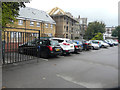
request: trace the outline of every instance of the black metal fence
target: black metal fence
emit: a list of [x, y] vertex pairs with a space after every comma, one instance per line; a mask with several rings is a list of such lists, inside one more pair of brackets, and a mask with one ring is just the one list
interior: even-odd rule
[[[3, 47], [2, 54], [3, 62], [1, 63], [5, 64], [9, 64], [18, 62], [25, 61], [37, 58], [36, 55], [33, 55], [31, 49], [33, 49], [33, 47], [29, 46], [30, 47], [24, 47], [26, 43], [27, 44], [32, 41], [36, 38], [40, 38], [40, 31], [38, 30], [26, 30], [25, 32], [11, 31], [5, 31], [3, 32], [2, 47]], [[23, 51], [25, 52], [27, 53], [22, 53], [21, 49], [19, 48], [21, 47], [28, 48], [29, 51]], [[37, 46], [34, 46], [34, 49], [36, 48], [37, 50]], [[27, 50], [26, 48], [25, 50]]]

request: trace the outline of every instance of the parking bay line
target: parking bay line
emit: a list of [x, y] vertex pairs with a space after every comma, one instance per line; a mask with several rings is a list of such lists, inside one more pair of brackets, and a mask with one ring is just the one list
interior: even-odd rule
[[45, 59], [41, 58], [41, 60], [46, 61], [48, 61], [48, 59]]

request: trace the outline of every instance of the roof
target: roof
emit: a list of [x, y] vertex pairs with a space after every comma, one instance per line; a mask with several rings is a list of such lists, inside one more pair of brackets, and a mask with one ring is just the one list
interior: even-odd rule
[[36, 21], [43, 22], [47, 23], [56, 24], [54, 20], [44, 11], [32, 8], [26, 7], [24, 8], [20, 8], [19, 15], [17, 18], [18, 19], [24, 19]]
[[57, 7], [53, 8], [49, 13], [50, 16], [66, 16], [78, 22], [78, 20], [74, 18], [70, 12], [65, 12], [61, 9]]

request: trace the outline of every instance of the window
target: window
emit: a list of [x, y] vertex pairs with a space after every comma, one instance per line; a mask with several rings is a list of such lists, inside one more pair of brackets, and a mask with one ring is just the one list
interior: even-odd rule
[[68, 38], [68, 34], [66, 34], [66, 38]]
[[73, 34], [71, 34], [71, 39], [73, 39]]
[[68, 24], [68, 20], [66, 23]]
[[73, 32], [73, 28], [72, 27], [71, 32]]
[[45, 24], [45, 27], [48, 28], [48, 24]]
[[53, 24], [51, 24], [51, 28], [53, 28]]
[[30, 21], [30, 26], [34, 26], [34, 22], [32, 21]]
[[64, 30], [66, 27], [67, 26], [64, 26]]
[[18, 20], [18, 25], [23, 25], [23, 20]]
[[68, 32], [68, 25], [66, 28], [66, 32]]
[[40, 23], [38, 21], [37, 23], [37, 27], [40, 27]]

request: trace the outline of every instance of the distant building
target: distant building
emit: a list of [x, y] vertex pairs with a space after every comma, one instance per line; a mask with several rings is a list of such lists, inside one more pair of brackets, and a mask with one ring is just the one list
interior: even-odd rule
[[104, 39], [108, 38], [112, 38], [112, 31], [115, 30], [115, 27], [107, 27], [105, 28]]
[[67, 12], [65, 12], [61, 9], [57, 7], [55, 8], [53, 8], [49, 13], [49, 14], [53, 19], [54, 21], [55, 19], [56, 25], [56, 32], [55, 36], [58, 37], [64, 38], [75, 39], [79, 39], [80, 37], [80, 30], [79, 21], [72, 16], [71, 13]]
[[79, 21], [80, 29], [80, 39], [84, 39], [83, 38], [85, 34], [86, 29], [87, 31], [87, 18], [80, 18], [80, 16], [76, 19]]

